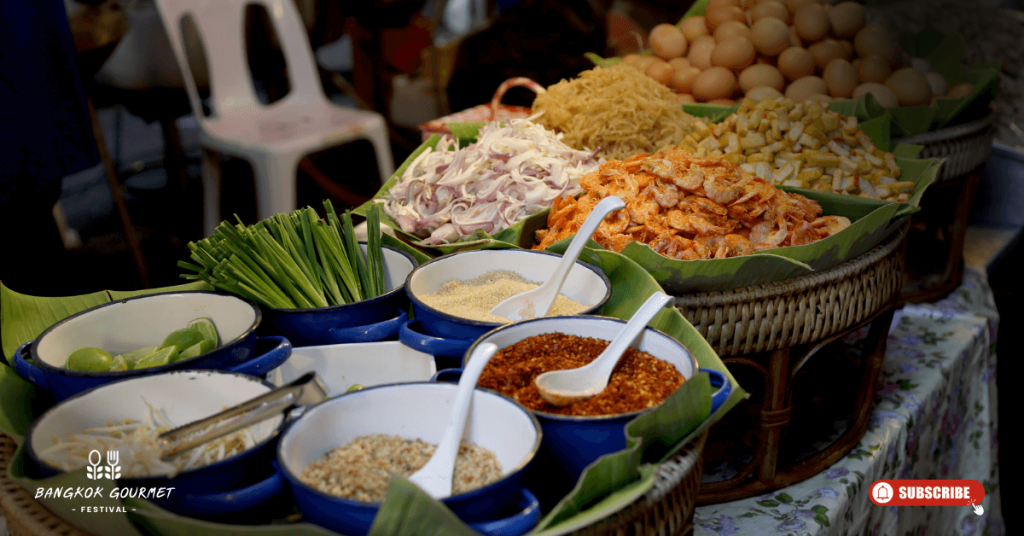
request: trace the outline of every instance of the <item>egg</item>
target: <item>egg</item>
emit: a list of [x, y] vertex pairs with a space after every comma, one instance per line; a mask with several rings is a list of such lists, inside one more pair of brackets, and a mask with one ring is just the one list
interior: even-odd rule
[[857, 54], [862, 57], [877, 55], [883, 58], [892, 65], [897, 61], [898, 57], [897, 50], [887, 30], [882, 26], [875, 24], [868, 24], [858, 31], [854, 40], [854, 44]]
[[842, 39], [837, 41], [843, 51], [843, 57], [848, 60], [852, 60], [856, 57], [856, 53], [852, 42], [848, 40]]
[[825, 104], [830, 102], [834, 99], [828, 95], [819, 93], [817, 94], [813, 94], [808, 96], [804, 98], [804, 102], [811, 101], [816, 101]]
[[691, 65], [702, 70], [711, 67], [711, 54], [716, 47], [716, 43], [713, 37], [709, 35], [705, 35], [697, 38], [690, 46], [689, 53], [687, 57]]
[[691, 94], [683, 93], [676, 93], [676, 96], [680, 103], [685, 104], [691, 104], [696, 102], [695, 98]]
[[874, 82], [861, 83], [856, 89], [855, 87], [852, 97], [857, 98], [869, 93], [873, 95], [880, 105], [886, 108], [894, 108], [899, 106], [899, 100], [894, 92], [884, 85]]
[[701, 69], [694, 67], [686, 67], [681, 69], [676, 70], [671, 79], [669, 84], [675, 91], [679, 92], [688, 93], [692, 90], [693, 84], [697, 77], [701, 73]]
[[738, 81], [740, 89], [745, 93], [754, 87], [763, 86], [771, 87], [779, 91], [783, 90], [785, 86], [785, 81], [781, 72], [775, 66], [760, 64], [750, 66], [745, 69], [739, 74]]
[[722, 41], [715, 46], [710, 58], [712, 65], [724, 67], [728, 68], [734, 71], [740, 71], [753, 63], [756, 53], [754, 46], [749, 39], [739, 36], [728, 38]]
[[823, 79], [812, 75], [803, 77], [791, 83], [785, 90], [785, 96], [798, 103], [803, 102], [811, 95], [827, 93], [827, 86]]
[[931, 89], [933, 95], [946, 95], [949, 91], [949, 87], [947, 81], [941, 74], [934, 72], [930, 72], [925, 75]]
[[672, 24], [663, 23], [656, 26], [650, 32], [649, 40], [651, 48], [655, 55], [666, 60], [683, 56], [687, 48], [687, 41], [684, 34], [679, 28]]
[[778, 58], [778, 67], [786, 79], [793, 81], [813, 74], [815, 70], [815, 63], [813, 55], [807, 50], [799, 47], [790, 47], [783, 51]]
[[633, 65], [639, 69], [643, 72], [646, 71], [647, 67], [652, 63], [660, 59], [652, 55], [641, 55], [636, 61]]
[[641, 57], [637, 54], [628, 54], [623, 57], [623, 62], [630, 65], [635, 65]]
[[705, 11], [709, 11], [721, 7], [733, 6], [742, 7], [742, 0], [710, 0], [706, 6]]
[[836, 59], [844, 58], [845, 56], [843, 47], [835, 40], [828, 39], [809, 45], [808, 50], [814, 58], [815, 64], [818, 69], [824, 70], [827, 65]]
[[865, 26], [865, 11], [862, 5], [853, 1], [846, 1], [836, 5], [830, 10], [828, 14], [833, 33], [836, 37], [850, 38], [854, 37], [859, 30]]
[[813, 3], [815, 0], [784, 0], [784, 3], [790, 13], [796, 13], [800, 7], [808, 3]]
[[687, 68], [691, 66], [688, 59], [684, 57], [677, 58], [673, 58], [667, 62], [672, 66], [674, 71], [678, 71], [682, 69]]
[[745, 97], [754, 101], [758, 102], [766, 98], [772, 98], [776, 100], [780, 100], [784, 98], [784, 95], [778, 90], [772, 87], [762, 86], [758, 86], [752, 88], [746, 92]]
[[728, 38], [738, 36], [750, 39], [751, 37], [751, 29], [744, 22], [734, 21], [727, 21], [719, 26], [713, 34], [716, 41], [719, 43]]
[[929, 63], [925, 59], [921, 58], [911, 58], [910, 66], [915, 69], [921, 72], [926, 74], [931, 72], [931, 67]]
[[645, 74], [661, 84], [668, 85], [674, 73], [674, 68], [663, 60], [657, 59], [649, 64], [645, 71]]
[[803, 47], [803, 43], [796, 31], [794, 26], [789, 26], [789, 38], [790, 46], [799, 47]]
[[961, 99], [970, 95], [974, 89], [974, 85], [970, 83], [965, 82], [952, 87], [946, 95], [947, 98], [952, 99]]
[[883, 83], [892, 74], [892, 70], [888, 61], [882, 57], [877, 55], [871, 55], [861, 59], [857, 68], [858, 76], [862, 82], [870, 82]]
[[758, 3], [750, 12], [750, 19], [753, 24], [764, 18], [769, 17], [778, 19], [785, 23], [789, 22], [790, 14], [785, 5], [777, 0], [769, 0]]
[[706, 24], [704, 16], [693, 16], [683, 20], [681, 24], [681, 29], [688, 43], [692, 43], [697, 38], [703, 35], [709, 35], [709, 31]]
[[932, 98], [931, 89], [927, 79], [924, 74], [917, 70], [912, 68], [902, 68], [893, 73], [885, 82], [885, 86], [894, 92], [902, 106], [915, 106], [928, 104]]
[[723, 67], [715, 66], [703, 71], [697, 77], [693, 84], [692, 93], [697, 100], [705, 102], [716, 99], [730, 97], [734, 91], [736, 84], [736, 77], [730, 70]]
[[826, 67], [822, 77], [828, 88], [828, 94], [835, 98], [845, 99], [851, 96], [853, 91], [859, 83], [856, 72], [852, 64], [847, 60], [843, 58], [837, 58], [830, 62]]
[[777, 55], [790, 46], [789, 36], [789, 32], [788, 28], [784, 22], [774, 17], [767, 17], [761, 19], [754, 23], [751, 33], [750, 39], [758, 52], [770, 56]]
[[794, 16], [793, 22], [797, 33], [800, 38], [805, 41], [815, 42], [821, 40], [828, 32], [830, 28], [830, 22], [823, 6], [816, 3], [809, 3], [801, 6]]
[[717, 105], [724, 106], [732, 106], [736, 104], [736, 101], [731, 99], [725, 98], [720, 98], [718, 99], [714, 99], [707, 102], [707, 104]]
[[722, 24], [730, 20], [742, 22], [746, 22], [746, 15], [740, 7], [734, 5], [720, 6], [713, 9], [709, 8], [706, 13], [705, 18], [707, 26], [712, 31]]

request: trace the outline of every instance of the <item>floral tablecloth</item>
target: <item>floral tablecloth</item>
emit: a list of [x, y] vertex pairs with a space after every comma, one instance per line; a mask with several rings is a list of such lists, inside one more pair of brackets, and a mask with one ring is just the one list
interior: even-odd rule
[[[867, 434], [845, 458], [815, 477], [779, 491], [739, 501], [699, 507], [694, 516], [695, 535], [848, 535], [859, 534], [913, 536], [936, 535], [999, 535], [1005, 533], [999, 494], [997, 446], [997, 417], [995, 336], [999, 320], [990, 288], [983, 274], [969, 270], [960, 287], [945, 299], [933, 304], [906, 306], [895, 314], [880, 379], [881, 385]], [[974, 479], [985, 485], [984, 514], [977, 516], [971, 507], [877, 507], [869, 499], [869, 485], [877, 479]]]

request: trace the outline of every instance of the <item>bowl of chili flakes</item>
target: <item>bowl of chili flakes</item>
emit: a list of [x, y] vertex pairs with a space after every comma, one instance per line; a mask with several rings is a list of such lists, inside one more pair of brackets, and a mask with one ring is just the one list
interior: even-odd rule
[[684, 345], [664, 332], [648, 327], [634, 342], [616, 367], [606, 389], [600, 394], [564, 407], [552, 405], [541, 399], [533, 379], [543, 372], [581, 367], [597, 357], [625, 324], [624, 320], [598, 316], [575, 316], [532, 319], [497, 328], [478, 339], [464, 356], [467, 360], [477, 345], [487, 342], [495, 343], [500, 349], [483, 371], [477, 386], [499, 392], [522, 404], [538, 418], [543, 431], [541, 450], [563, 471], [569, 482], [575, 483], [585, 467], [603, 455], [619, 451], [627, 446], [623, 427], [634, 418], [657, 407], [686, 381], [701, 373], [710, 374], [712, 386], [719, 388], [712, 395], [712, 413], [727, 400], [732, 386], [721, 372], [699, 368], [692, 354]]

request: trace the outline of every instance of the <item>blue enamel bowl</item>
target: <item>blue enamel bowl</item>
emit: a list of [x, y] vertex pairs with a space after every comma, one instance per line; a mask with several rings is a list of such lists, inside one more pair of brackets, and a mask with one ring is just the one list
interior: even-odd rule
[[[548, 252], [516, 249], [478, 250], [455, 253], [434, 259], [420, 266], [409, 275], [405, 285], [406, 292], [412, 304], [417, 323], [405, 324], [399, 334], [401, 342], [436, 356], [461, 357], [476, 339], [503, 324], [466, 319], [438, 310], [423, 303], [421, 296], [433, 294], [445, 283], [453, 279], [472, 280], [485, 273], [497, 270], [512, 270], [530, 281], [543, 282], [548, 279], [561, 259], [560, 255]], [[580, 314], [591, 314], [600, 309], [611, 295], [611, 284], [603, 272], [595, 266], [577, 260], [565, 281], [560, 293], [588, 307]]]
[[[353, 303], [319, 308], [291, 309], [264, 308], [267, 319], [267, 328], [286, 337], [296, 346], [311, 346], [379, 341], [396, 336], [401, 325], [407, 321], [408, 301], [403, 289], [407, 277], [418, 265], [412, 256], [398, 249], [383, 245], [382, 254], [386, 292], [379, 296]], [[366, 245], [361, 244], [365, 252]]]
[[[575, 483], [588, 465], [604, 455], [620, 451], [626, 447], [624, 428], [628, 422], [653, 408], [634, 412], [605, 416], [569, 416], [530, 410], [538, 419], [543, 431], [542, 453], [544, 458], [553, 460], [557, 471], [561, 471], [563, 483]], [[500, 348], [506, 348], [527, 338], [548, 333], [561, 333], [610, 341], [626, 324], [624, 320], [597, 316], [552, 317], [522, 321], [496, 329], [477, 340], [464, 355], [467, 360], [477, 345], [487, 342], [494, 343]], [[721, 372], [700, 368], [687, 348], [676, 339], [661, 331], [648, 327], [630, 347], [646, 352], [673, 365], [687, 381], [699, 372], [711, 375], [712, 385], [720, 387], [712, 396], [712, 413], [727, 400], [732, 386]], [[557, 475], [549, 473], [544, 478], [557, 479]]]
[[[185, 370], [144, 376], [104, 385], [75, 395], [54, 406], [33, 423], [25, 438], [26, 472], [32, 478], [47, 478], [63, 472], [63, 467], [48, 461], [47, 450], [53, 448], [55, 438], [64, 439], [90, 428], [107, 426], [109, 422], [135, 421], [146, 422], [149, 415], [149, 406], [162, 413], [175, 425], [183, 425], [201, 419], [270, 391], [274, 385], [255, 377], [231, 372], [207, 370]], [[254, 473], [267, 474], [274, 457], [277, 440], [287, 420], [282, 414], [252, 426], [254, 445], [237, 455], [206, 466], [186, 471], [169, 478], [166, 474], [128, 477], [127, 451], [118, 453], [116, 464], [111, 464], [109, 453], [96, 451], [95, 465], [101, 469], [115, 466], [123, 473], [116, 483], [122, 490], [145, 488], [174, 487], [169, 496], [151, 500], [169, 510], [184, 514], [195, 513], [190, 505], [207, 512], [236, 498], [241, 506], [246, 506], [256, 493], [263, 497], [272, 492], [281, 492], [272, 480], [261, 482], [262, 486], [239, 486]], [[115, 485], [111, 478], [96, 478], [96, 485], [112, 489]]]
[[[303, 415], [286, 429], [278, 446], [278, 464], [289, 483], [297, 505], [306, 520], [343, 534], [360, 536], [368, 533], [380, 504], [349, 500], [327, 494], [301, 481], [299, 477], [310, 464], [332, 449], [341, 446], [358, 437], [370, 434], [385, 434], [418, 439], [435, 444], [441, 440], [458, 386], [445, 383], [420, 382], [384, 385], [353, 392], [324, 402], [305, 411]], [[523, 496], [521, 478], [541, 444], [541, 430], [537, 419], [524, 408], [507, 397], [478, 388], [474, 393], [463, 439], [493, 451], [502, 467], [503, 475], [501, 480], [478, 489], [443, 499], [443, 503], [465, 522], [472, 524], [483, 524], [505, 518], [507, 510], [520, 503]]]
[[[256, 331], [262, 319], [261, 311], [256, 305], [234, 296], [212, 292], [196, 291], [162, 293], [130, 298], [97, 306], [63, 319], [47, 329], [35, 340], [20, 347], [13, 359], [14, 368], [21, 376], [37, 386], [53, 393], [59, 401], [78, 393], [111, 382], [183, 369], [237, 369], [241, 372], [251, 373], [276, 368], [291, 354], [291, 344], [282, 337], [257, 337]], [[63, 368], [68, 356], [80, 347], [99, 347], [115, 355], [150, 346], [159, 346], [171, 331], [183, 328], [191, 321], [201, 317], [211, 318], [222, 340], [219, 347], [195, 357], [174, 362], [163, 366], [115, 372], [81, 372]], [[274, 347], [263, 355], [257, 345], [258, 338]], [[26, 360], [26, 351], [31, 361]]]

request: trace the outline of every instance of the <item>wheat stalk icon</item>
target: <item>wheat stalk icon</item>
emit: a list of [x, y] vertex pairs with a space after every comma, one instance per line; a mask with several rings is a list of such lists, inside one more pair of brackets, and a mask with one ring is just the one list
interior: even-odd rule
[[107, 451], [107, 462], [108, 466], [105, 469], [105, 474], [108, 479], [115, 480], [121, 478], [121, 471], [119, 465], [119, 452], [115, 450]]
[[[90, 465], [86, 467], [87, 471], [87, 478], [94, 480], [99, 479], [103, 477], [103, 468], [99, 467], [99, 466], [102, 461], [102, 454], [97, 450], [91, 450], [88, 456], [88, 461]], [[93, 454], [96, 454], [97, 458], [95, 462], [93, 460]]]

